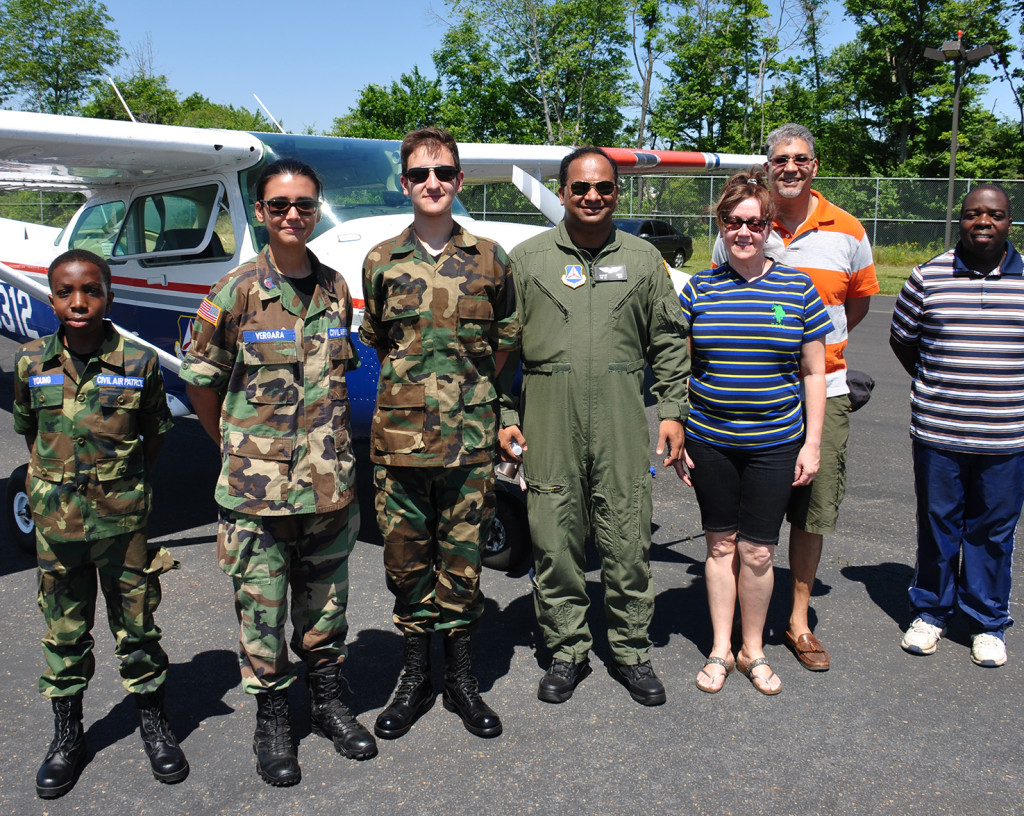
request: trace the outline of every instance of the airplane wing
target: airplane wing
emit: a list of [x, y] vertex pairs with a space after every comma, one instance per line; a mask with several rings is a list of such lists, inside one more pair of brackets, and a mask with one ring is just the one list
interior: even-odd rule
[[[530, 202], [537, 209], [552, 223], [559, 223], [564, 213], [560, 200], [543, 181], [557, 178], [561, 160], [575, 148], [563, 146], [465, 143], [459, 146], [460, 161], [468, 184], [511, 181]], [[729, 173], [764, 164], [766, 157], [759, 155], [725, 154], [678, 151], [652, 151], [624, 148], [602, 148], [615, 162], [621, 175], [688, 174]]]
[[[537, 179], [556, 179], [562, 158], [572, 151], [574, 147], [556, 146], [465, 143], [459, 145], [460, 160], [468, 183], [506, 182], [512, 180], [515, 167]], [[748, 169], [754, 165], [763, 165], [766, 159], [763, 155], [726, 154], [678, 151], [659, 151], [622, 148], [602, 148], [617, 163], [621, 175], [690, 174], [726, 173]]]
[[0, 110], [0, 189], [73, 190], [100, 190], [105, 187], [141, 181], [179, 178], [220, 169], [227, 171], [242, 169], [258, 162], [263, 154], [263, 145], [257, 137], [247, 132], [189, 128]]

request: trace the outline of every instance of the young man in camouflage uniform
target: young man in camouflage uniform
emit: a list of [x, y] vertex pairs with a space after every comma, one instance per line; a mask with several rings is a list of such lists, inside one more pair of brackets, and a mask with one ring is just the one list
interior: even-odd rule
[[430, 635], [443, 631], [446, 667], [443, 702], [476, 736], [493, 737], [502, 733], [501, 719], [481, 698], [471, 667], [471, 634], [482, 612], [483, 600], [479, 585], [481, 544], [488, 537], [495, 506], [493, 463], [497, 428], [495, 376], [515, 335], [512, 294], [507, 275], [507, 256], [497, 244], [471, 235], [455, 222], [450, 211], [463, 180], [456, 143], [446, 131], [430, 128], [408, 133], [401, 146], [402, 186], [414, 207], [414, 223], [402, 233], [370, 250], [363, 267], [365, 314], [359, 337], [377, 352], [382, 367], [371, 440], [378, 522], [382, 532], [388, 585], [395, 596], [393, 621], [404, 634], [404, 670], [391, 704], [378, 717], [374, 731], [381, 738], [400, 738], [435, 701], [430, 674]]
[[57, 257], [49, 268], [50, 302], [61, 326], [56, 333], [28, 343], [19, 350], [14, 367], [14, 429], [25, 436], [31, 456], [26, 486], [36, 530], [39, 569], [38, 602], [49, 629], [42, 645], [48, 669], [39, 680], [40, 691], [51, 700], [55, 718], [55, 737], [36, 777], [36, 793], [45, 800], [62, 796], [73, 787], [85, 758], [81, 700], [95, 669], [91, 631], [96, 605], [97, 573], [104, 597], [124, 688], [133, 694], [140, 714], [142, 738], [155, 778], [164, 783], [180, 782], [190, 769], [164, 715], [163, 690], [168, 663], [153, 616], [161, 598], [159, 574], [178, 566], [165, 548], [148, 549], [146, 531], [151, 492], [147, 477], [171, 425], [160, 368], [155, 353], [120, 335], [105, 318], [113, 299], [109, 265], [99, 257], [84, 250], [72, 250]]
[[256, 218], [267, 226], [270, 243], [255, 260], [242, 265], [215, 284], [197, 312], [191, 348], [180, 372], [196, 414], [222, 453], [222, 470], [214, 493], [220, 508], [218, 555], [221, 568], [232, 578], [240, 626], [240, 660], [243, 688], [257, 700], [257, 725], [254, 742], [258, 773], [269, 785], [294, 785], [302, 778], [291, 733], [288, 688], [295, 680], [285, 636], [291, 586], [292, 651], [306, 662], [313, 732], [332, 739], [337, 751], [355, 760], [376, 756], [376, 743], [340, 700], [338, 670], [346, 655], [348, 580], [347, 559], [355, 543], [359, 522], [345, 374], [359, 363], [349, 336], [353, 302], [343, 278], [318, 260], [304, 245], [319, 219], [321, 184], [311, 167], [287, 158], [266, 166], [257, 183]]

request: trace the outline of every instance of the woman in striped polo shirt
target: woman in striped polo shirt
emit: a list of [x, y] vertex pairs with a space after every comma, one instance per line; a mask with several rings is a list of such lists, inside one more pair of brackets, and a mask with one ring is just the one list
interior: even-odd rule
[[[707, 544], [705, 575], [714, 636], [711, 653], [697, 676], [698, 689], [716, 694], [733, 668], [738, 667], [761, 693], [772, 696], [781, 690], [781, 682], [771, 669], [763, 653], [763, 631], [774, 581], [772, 559], [792, 486], [809, 484], [817, 473], [825, 400], [824, 339], [832, 324], [808, 275], [778, 264], [764, 254], [765, 232], [772, 224], [773, 206], [762, 173], [756, 169], [730, 178], [716, 206], [718, 224], [728, 255], [728, 263], [695, 275], [687, 283], [680, 298], [690, 329], [691, 345], [690, 413], [686, 423], [685, 463], [690, 472], [679, 475], [695, 488]], [[742, 646], [734, 658], [730, 637], [737, 598], [742, 616]]]

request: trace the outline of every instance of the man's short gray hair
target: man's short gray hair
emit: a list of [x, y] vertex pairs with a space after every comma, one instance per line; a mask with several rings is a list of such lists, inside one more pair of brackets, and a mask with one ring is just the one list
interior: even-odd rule
[[814, 136], [808, 128], [802, 125], [794, 123], [787, 123], [770, 132], [766, 139], [766, 153], [769, 161], [774, 154], [777, 147], [786, 145], [797, 139], [805, 141], [810, 149], [811, 157], [815, 157], [815, 149]]

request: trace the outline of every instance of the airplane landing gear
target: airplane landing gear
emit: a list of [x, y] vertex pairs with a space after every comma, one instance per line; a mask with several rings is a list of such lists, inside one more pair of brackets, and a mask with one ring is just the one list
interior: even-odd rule
[[28, 554], [35, 554], [36, 548], [35, 526], [32, 519], [28, 496], [25, 485], [28, 465], [24, 463], [12, 472], [7, 482], [6, 501], [8, 526], [13, 540], [19, 549]]

